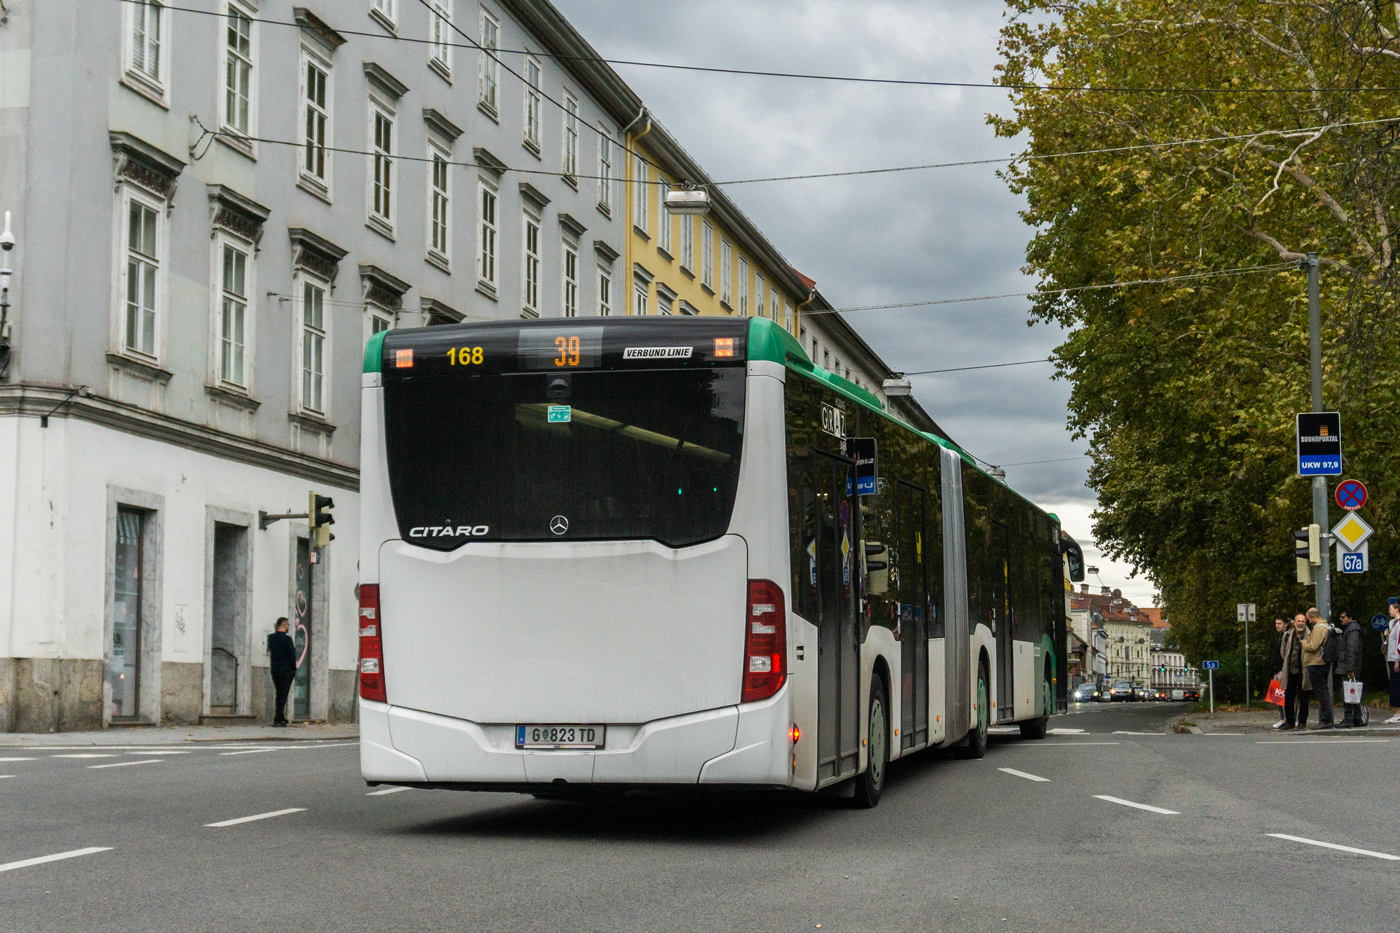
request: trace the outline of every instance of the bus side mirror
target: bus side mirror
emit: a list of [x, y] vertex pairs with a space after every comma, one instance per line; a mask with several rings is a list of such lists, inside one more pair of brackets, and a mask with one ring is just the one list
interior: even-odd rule
[[883, 544], [877, 541], [864, 542], [862, 553], [862, 567], [866, 580], [865, 592], [871, 596], [883, 596], [887, 594], [889, 587], [889, 578], [888, 561], [870, 559], [876, 557], [880, 557], [886, 554], [886, 549]]

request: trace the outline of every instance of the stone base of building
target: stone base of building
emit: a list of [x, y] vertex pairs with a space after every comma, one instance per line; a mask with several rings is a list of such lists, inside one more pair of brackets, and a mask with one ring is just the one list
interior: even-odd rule
[[[0, 658], [0, 732], [41, 733], [102, 730], [106, 725], [103, 714], [103, 661], [82, 659]], [[160, 673], [161, 708], [157, 717], [141, 718], [150, 724], [199, 725], [203, 711], [204, 667], [201, 663], [162, 662]], [[329, 675], [328, 722], [355, 722], [357, 682], [354, 670], [330, 670]], [[252, 680], [253, 692], [252, 711], [265, 722], [271, 723], [275, 698], [268, 668], [254, 667]]]

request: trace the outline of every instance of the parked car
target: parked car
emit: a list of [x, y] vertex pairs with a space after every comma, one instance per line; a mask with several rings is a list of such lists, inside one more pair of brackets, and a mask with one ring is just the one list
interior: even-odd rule
[[1130, 701], [1134, 699], [1134, 689], [1131, 683], [1124, 681], [1114, 682], [1110, 690], [1110, 701]]
[[1174, 688], [1171, 692], [1171, 699], [1174, 701], [1183, 701], [1187, 699], [1186, 690], [1182, 688]]
[[1134, 699], [1138, 701], [1149, 701], [1155, 698], [1150, 688], [1143, 686], [1136, 686], [1134, 689]]
[[1188, 688], [1185, 692], [1186, 694], [1185, 699], [1195, 702], [1199, 701], [1201, 696], [1199, 688]]
[[1084, 683], [1076, 687], [1072, 695], [1072, 701], [1078, 703], [1090, 702], [1099, 698], [1099, 689], [1094, 683]]

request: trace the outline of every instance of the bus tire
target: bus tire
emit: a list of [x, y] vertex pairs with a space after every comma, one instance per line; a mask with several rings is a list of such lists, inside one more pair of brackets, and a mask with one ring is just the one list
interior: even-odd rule
[[1042, 684], [1042, 702], [1045, 713], [1042, 717], [1029, 721], [1024, 721], [1019, 724], [1022, 738], [1030, 740], [1040, 740], [1046, 737], [1048, 730], [1048, 720], [1053, 699], [1048, 678]]
[[868, 744], [867, 767], [864, 772], [856, 777], [852, 806], [861, 809], [873, 808], [878, 804], [889, 765], [889, 739], [888, 706], [883, 678], [877, 676], [871, 681], [868, 715]]
[[966, 759], [980, 759], [984, 757], [987, 749], [987, 739], [990, 722], [990, 701], [988, 685], [989, 680], [985, 663], [979, 661], [978, 677], [976, 694], [977, 700], [977, 716], [976, 723], [967, 733], [966, 745], [960, 747], [960, 757]]

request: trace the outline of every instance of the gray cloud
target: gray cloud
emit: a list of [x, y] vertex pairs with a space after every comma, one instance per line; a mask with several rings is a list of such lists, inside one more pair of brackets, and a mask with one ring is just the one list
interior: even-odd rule
[[[997, 177], [994, 165], [844, 178], [730, 186], [726, 190], [795, 267], [812, 277], [836, 307], [1025, 291], [1033, 285], [1021, 272], [1029, 230], [1017, 216], [1022, 204]], [[987, 112], [1010, 112], [1005, 94], [996, 90], [905, 87], [710, 74], [615, 66], [655, 114], [717, 180], [1001, 157], [1017, 152], [1017, 141], [996, 138], [985, 122]], [[865, 0], [667, 0], [663, 3], [599, 3], [594, 0], [554, 0], [603, 56], [768, 70], [879, 77], [993, 81], [1002, 6], [985, 0]], [[915, 394], [940, 424], [977, 456], [1005, 463], [1070, 457], [1087, 449], [1064, 428], [1068, 384], [1051, 380], [1053, 367], [1044, 365], [914, 377]], [[1028, 301], [1014, 298], [941, 307], [852, 313], [848, 319], [895, 370], [921, 370], [1046, 357], [1063, 338], [1057, 327], [1027, 325]], [[1088, 516], [1095, 497], [1083, 484], [1088, 460], [1008, 468], [1011, 485], [1060, 514], [1099, 565], [1105, 582], [1148, 596], [1140, 580], [1126, 583], [1130, 568], [1108, 562], [1088, 540]]]

